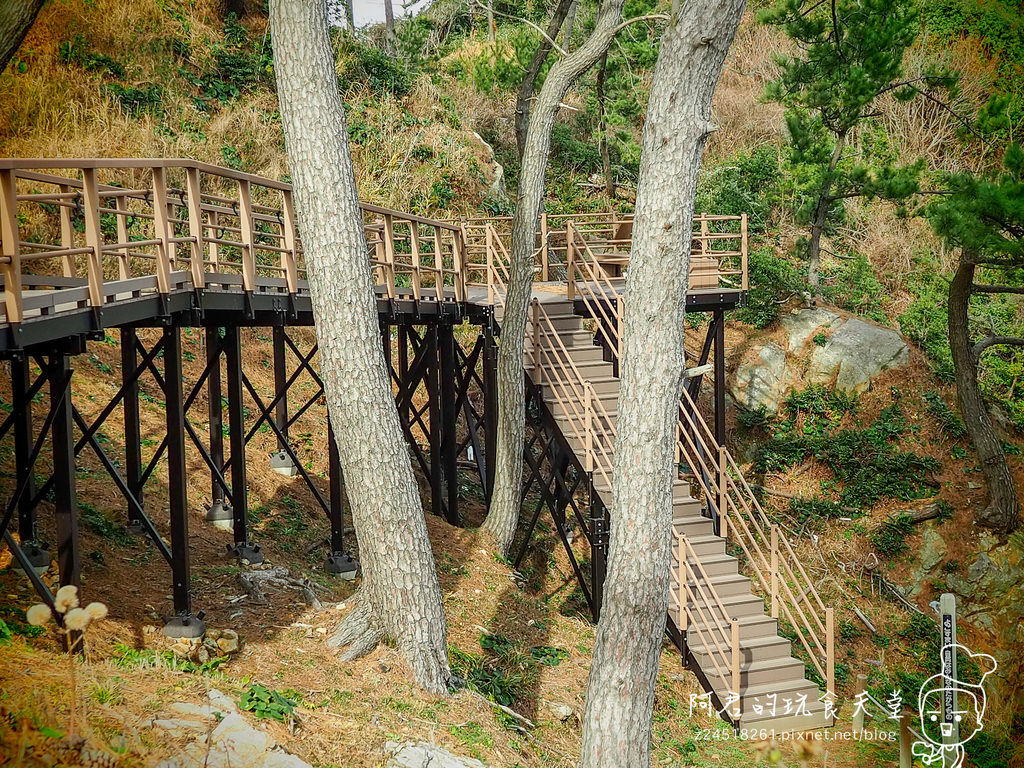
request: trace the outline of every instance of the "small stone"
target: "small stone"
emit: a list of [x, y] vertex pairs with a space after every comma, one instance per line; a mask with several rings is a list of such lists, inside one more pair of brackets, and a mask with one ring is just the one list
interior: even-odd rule
[[215, 641], [220, 638], [222, 634], [221, 630], [212, 629], [207, 631], [206, 636], [209, 639]]
[[208, 696], [211, 710], [215, 713], [228, 714], [237, 713], [237, 709], [233, 701], [223, 693], [216, 689], [212, 689], [208, 692]]
[[168, 709], [173, 712], [180, 715], [187, 715], [195, 717], [208, 718], [213, 717], [213, 712], [210, 706], [202, 706], [185, 702], [176, 702], [169, 705]]
[[198, 662], [202, 664], [207, 662], [210, 658], [210, 653], [205, 647], [201, 647], [195, 651], [195, 656]]
[[237, 633], [232, 630], [225, 630], [219, 639], [217, 639], [216, 643], [221, 652], [226, 654], [237, 653], [240, 647], [239, 639]]
[[563, 722], [567, 720], [573, 716], [573, 709], [567, 705], [562, 703], [550, 703], [548, 706], [550, 712], [559, 720]]

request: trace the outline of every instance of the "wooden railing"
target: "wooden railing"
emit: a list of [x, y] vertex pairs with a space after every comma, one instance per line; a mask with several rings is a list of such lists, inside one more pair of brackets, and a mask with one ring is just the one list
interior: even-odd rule
[[[290, 184], [189, 160], [58, 159], [38, 160], [0, 159], [0, 275], [3, 279], [3, 312], [9, 324], [70, 308], [89, 307], [98, 309], [115, 300], [151, 293], [164, 295], [180, 289], [209, 290], [275, 291], [293, 295], [305, 290], [306, 267], [298, 231]], [[379, 289], [385, 296], [461, 301], [465, 299], [465, 239], [458, 225], [369, 205], [361, 205], [370, 259]]]
[[[542, 282], [566, 279], [571, 283], [575, 278], [570, 267], [579, 241], [585, 241], [611, 275], [622, 276], [627, 268], [632, 239], [633, 215], [612, 213], [586, 214], [544, 214], [539, 217], [534, 254], [534, 279]], [[730, 216], [703, 213], [694, 216], [689, 287], [691, 291], [748, 290], [748, 231], [746, 215]], [[466, 235], [467, 251], [480, 260], [487, 249], [486, 241], [487, 233], [503, 242], [510, 241], [511, 217], [495, 217], [487, 219], [466, 219], [461, 222]]]
[[[731, 539], [743, 551], [744, 559], [756, 582], [768, 598], [772, 617], [786, 620], [830, 693], [835, 694], [834, 612], [822, 599], [788, 538], [778, 525], [770, 521], [728, 449], [718, 442], [685, 388], [682, 394], [678, 427], [677, 455], [680, 465], [688, 467], [699, 486], [723, 537]], [[598, 322], [614, 358], [618, 361], [621, 348], [623, 300], [619, 281], [611, 276], [585, 238], [571, 234], [569, 298], [577, 298], [584, 303], [587, 313]]]

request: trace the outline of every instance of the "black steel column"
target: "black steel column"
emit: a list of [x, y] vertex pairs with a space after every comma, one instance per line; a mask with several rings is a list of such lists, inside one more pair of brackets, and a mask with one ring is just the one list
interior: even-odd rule
[[431, 513], [443, 517], [445, 506], [443, 488], [443, 480], [441, 450], [441, 434], [440, 395], [438, 333], [437, 324], [428, 327], [424, 334], [424, 344], [426, 345], [427, 365], [424, 373], [428, 399], [428, 438], [430, 460], [429, 464], [431, 496]]
[[187, 504], [185, 411], [182, 381], [182, 366], [180, 330], [177, 326], [168, 326], [163, 329], [163, 348], [166, 413], [168, 482], [170, 520], [170, 539], [172, 555], [173, 597], [175, 616], [164, 626], [164, 633], [173, 637], [198, 637], [204, 635], [205, 627], [201, 619], [193, 616], [191, 602]]
[[588, 495], [590, 503], [590, 519], [591, 577], [592, 613], [594, 622], [599, 621], [603, 597], [603, 587], [607, 569], [608, 519], [607, 512], [594, 486], [593, 479], [591, 475], [588, 479]]
[[[455, 526], [460, 524], [458, 505], [457, 437], [456, 430], [457, 419], [456, 398], [458, 386], [454, 331], [451, 323], [446, 322], [438, 324], [437, 331], [439, 392], [439, 415], [441, 472], [446, 493], [445, 498], [445, 516], [447, 521]], [[433, 423], [431, 427], [432, 433], [434, 429]]]
[[24, 490], [18, 502], [18, 531], [23, 550], [28, 544], [37, 542], [37, 522], [32, 501], [35, 495], [34, 469], [29, 463], [33, 440], [32, 403], [28, 395], [29, 383], [29, 362], [26, 357], [14, 356], [10, 361], [12, 395], [14, 444], [15, 450], [15, 487], [25, 484]]
[[274, 397], [278, 401], [275, 410], [274, 421], [278, 428], [277, 435], [278, 451], [270, 457], [270, 466], [275, 472], [293, 478], [298, 472], [288, 452], [288, 429], [289, 423], [287, 393], [288, 381], [286, 362], [286, 327], [279, 325], [272, 328], [273, 345], [273, 364], [275, 388]]
[[78, 586], [80, 582], [80, 559], [78, 533], [78, 513], [75, 480], [76, 475], [72, 412], [69, 357], [61, 352], [50, 356], [48, 375], [51, 407], [54, 413], [52, 431], [55, 519], [58, 553], [59, 582], [61, 586], [72, 584]]
[[497, 376], [498, 349], [495, 342], [493, 317], [489, 317], [482, 329], [484, 336], [483, 362], [485, 453], [486, 468], [485, 489], [485, 500], [490, 501], [494, 483], [498, 409]]
[[344, 480], [334, 434], [328, 417], [329, 483], [330, 481], [329, 518], [331, 527], [330, 540], [330, 552], [325, 565], [325, 570], [338, 575], [345, 579], [354, 579], [358, 570], [358, 564], [345, 547], [344, 536]]
[[399, 417], [402, 425], [411, 431], [410, 416], [410, 407], [412, 400], [411, 394], [408, 398], [403, 396], [402, 389], [408, 380], [408, 347], [409, 343], [407, 327], [403, 324], [397, 325], [398, 367], [397, 371], [400, 382], [400, 400]]
[[248, 539], [248, 517], [243, 384], [240, 334], [237, 325], [224, 328], [223, 346], [225, 354], [227, 378], [227, 393], [229, 417], [229, 436], [234, 546], [229, 547], [229, 552], [235, 556], [255, 564], [264, 561], [257, 545], [251, 544]]
[[725, 445], [726, 441], [725, 381], [726, 368], [725, 363], [725, 325], [723, 309], [715, 309], [714, 314], [715, 330], [714, 353], [714, 414], [716, 442], [720, 445]]
[[[140, 505], [144, 504], [142, 481], [143, 463], [141, 448], [141, 434], [139, 401], [137, 336], [135, 327], [127, 326], [120, 329], [122, 381], [124, 391], [122, 403], [124, 417], [125, 437], [125, 482], [132, 495], [139, 501]], [[146, 535], [147, 531], [139, 516], [138, 510], [129, 503], [127, 529], [132, 533], [138, 535]]]
[[[209, 435], [209, 452], [212, 463], [223, 473], [224, 467], [223, 412], [223, 399], [221, 369], [221, 329], [217, 327], [207, 327], [205, 331], [208, 374], [207, 382]], [[224, 490], [215, 474], [211, 471], [211, 505], [206, 514], [206, 520], [219, 528], [226, 528], [232, 524], [233, 516], [230, 506], [226, 504]]]

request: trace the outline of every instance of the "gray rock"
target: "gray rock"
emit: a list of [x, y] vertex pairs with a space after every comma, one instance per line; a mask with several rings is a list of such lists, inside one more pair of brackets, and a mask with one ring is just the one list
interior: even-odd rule
[[485, 764], [476, 759], [459, 757], [442, 748], [423, 742], [405, 742], [401, 743], [387, 742], [384, 750], [391, 756], [385, 764], [385, 768], [486, 768]]
[[788, 352], [792, 354], [799, 353], [807, 340], [813, 336], [818, 330], [831, 325], [841, 317], [837, 313], [822, 309], [801, 309], [783, 317], [780, 322], [788, 337]]
[[991, 559], [987, 553], [982, 552], [974, 563], [971, 564], [968, 570], [968, 574], [969, 578], [975, 581], [981, 581], [987, 575], [994, 565]]
[[237, 708], [231, 698], [216, 689], [211, 689], [208, 693], [208, 697], [212, 711], [224, 714], [237, 713]]
[[929, 525], [924, 529], [919, 553], [920, 557], [920, 568], [923, 573], [928, 573], [938, 566], [945, 556], [947, 549], [946, 543], [940, 532], [933, 526]]
[[743, 409], [754, 410], [762, 406], [770, 412], [777, 412], [785, 386], [786, 354], [782, 348], [772, 343], [767, 343], [757, 349], [757, 358], [743, 363], [738, 368], [728, 390], [734, 399]]
[[848, 319], [834, 332], [824, 347], [816, 348], [812, 353], [809, 366], [804, 380], [805, 384], [817, 384], [834, 387], [850, 394], [862, 392], [869, 388], [871, 380], [885, 370], [906, 365], [909, 361], [909, 348], [896, 331], [879, 327], [857, 319]]
[[559, 720], [564, 722], [573, 716], [573, 709], [566, 704], [558, 703], [549, 703], [548, 708], [553, 715]]
[[296, 756], [282, 751], [274, 751], [267, 754], [262, 761], [258, 764], [259, 768], [310, 768], [309, 764]]

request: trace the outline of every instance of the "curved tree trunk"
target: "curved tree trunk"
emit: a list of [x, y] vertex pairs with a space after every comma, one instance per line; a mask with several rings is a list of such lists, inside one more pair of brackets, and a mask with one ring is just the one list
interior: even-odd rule
[[831, 195], [834, 171], [837, 167], [845, 145], [845, 132], [837, 136], [836, 142], [825, 177], [820, 190], [813, 218], [807, 253], [808, 266], [807, 271], [808, 282], [812, 288], [816, 298], [821, 296], [820, 279], [820, 243], [822, 234], [827, 223], [828, 214], [834, 199]]
[[555, 64], [550, 71], [532, 109], [521, 165], [516, 207], [512, 224], [509, 282], [501, 331], [497, 373], [499, 410], [495, 463], [495, 479], [490, 509], [483, 528], [495, 538], [498, 552], [506, 554], [513, 540], [519, 517], [521, 495], [525, 417], [523, 356], [527, 308], [532, 289], [537, 214], [543, 198], [545, 177], [553, 125], [560, 104], [571, 85], [602, 56], [613, 38], [620, 22], [624, 0], [603, 0], [592, 34], [581, 47]]
[[344, 658], [354, 658], [372, 650], [384, 637], [392, 639], [409, 663], [417, 683], [430, 692], [445, 694], [450, 678], [441, 595], [417, 486], [402, 434], [381, 347], [377, 311], [343, 108], [338, 94], [327, 26], [325, 0], [270, 0], [270, 16], [280, 108], [306, 260], [326, 396], [348, 492], [364, 575], [353, 612], [343, 620], [331, 643], [349, 646]]
[[584, 768], [636, 768], [649, 766], [654, 691], [668, 607], [672, 532], [672, 496], [679, 403], [685, 366], [684, 316], [696, 182], [703, 151], [710, 129], [712, 96], [745, 6], [745, 0], [688, 0], [662, 35], [644, 126], [632, 248], [625, 292], [619, 406], [615, 455], [608, 569], [589, 682], [583, 725], [582, 764]]
[[5, 0], [0, 6], [0, 73], [4, 70], [11, 59], [17, 51], [21, 43], [34, 22], [45, 0]]
[[394, 53], [396, 48], [396, 39], [395, 24], [392, 0], [384, 0], [385, 20], [385, 47], [388, 53]]
[[987, 507], [977, 513], [978, 522], [1002, 534], [1010, 533], [1018, 527], [1020, 522], [1016, 492], [1001, 443], [993, 427], [979, 388], [977, 378], [978, 361], [971, 347], [969, 336], [969, 304], [976, 267], [970, 253], [964, 252], [950, 286], [948, 308], [948, 334], [954, 365], [958, 399], [963, 418], [980, 463], [989, 495]]
[[552, 42], [557, 36], [568, 11], [574, 0], [559, 0], [546, 31], [546, 37], [542, 37], [528, 66], [517, 95], [514, 122], [515, 134], [518, 152], [521, 159], [524, 150], [531, 106], [530, 104], [540, 70], [552, 49]]

